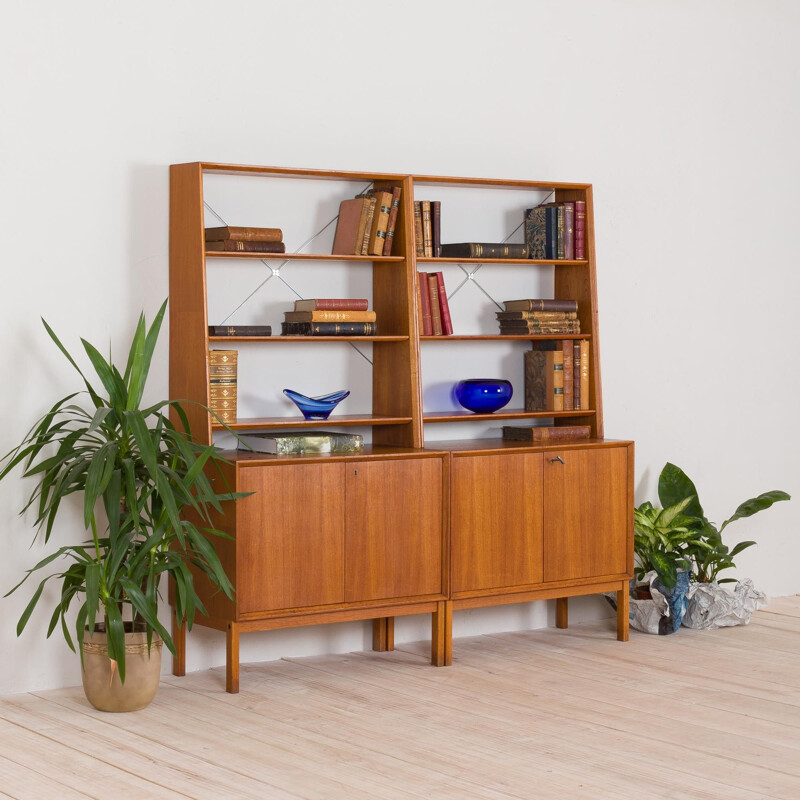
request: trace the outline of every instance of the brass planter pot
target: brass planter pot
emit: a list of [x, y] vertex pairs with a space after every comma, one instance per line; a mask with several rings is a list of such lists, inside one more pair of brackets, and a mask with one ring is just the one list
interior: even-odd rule
[[82, 677], [85, 694], [90, 703], [99, 710], [113, 712], [135, 711], [146, 707], [154, 698], [160, 682], [162, 641], [158, 634], [153, 634], [151, 647], [148, 653], [147, 636], [145, 632], [126, 632], [126, 681], [122, 683], [117, 669], [112, 670], [112, 664], [108, 656], [106, 632], [95, 631], [92, 637], [86, 630], [83, 642], [83, 668]]

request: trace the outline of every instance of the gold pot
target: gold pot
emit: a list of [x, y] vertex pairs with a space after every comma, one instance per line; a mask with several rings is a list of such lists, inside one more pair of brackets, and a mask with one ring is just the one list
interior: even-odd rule
[[105, 632], [96, 630], [92, 636], [86, 630], [83, 642], [83, 686], [87, 698], [94, 707], [101, 711], [118, 712], [134, 711], [146, 707], [154, 698], [160, 681], [162, 641], [158, 634], [153, 634], [151, 647], [148, 653], [147, 636], [146, 632], [128, 632], [125, 626], [126, 680], [121, 682], [118, 670], [108, 657], [107, 637]]

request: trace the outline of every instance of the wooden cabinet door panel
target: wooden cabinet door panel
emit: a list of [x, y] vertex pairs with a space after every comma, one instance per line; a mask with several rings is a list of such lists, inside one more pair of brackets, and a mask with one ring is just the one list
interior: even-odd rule
[[544, 507], [545, 521], [544, 544], [544, 581], [566, 580], [626, 573], [628, 533], [627, 451], [625, 447], [603, 449], [550, 451], [544, 453]]
[[240, 470], [239, 489], [256, 493], [237, 501], [237, 578], [236, 596], [239, 612], [244, 613], [340, 603], [344, 600], [344, 464], [337, 463], [244, 468]]
[[452, 563], [451, 585], [454, 592], [507, 587], [541, 583], [543, 578], [542, 547], [542, 454], [505, 454], [453, 458], [452, 518], [451, 529]]
[[345, 597], [347, 601], [354, 601], [436, 594], [442, 592], [442, 463], [440, 459], [424, 458], [402, 460], [349, 462], [346, 467], [346, 502], [347, 510], [345, 558]]

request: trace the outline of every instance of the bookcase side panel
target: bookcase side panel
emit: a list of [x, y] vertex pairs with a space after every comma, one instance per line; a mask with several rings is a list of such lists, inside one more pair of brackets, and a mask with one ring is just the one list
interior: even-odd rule
[[[203, 218], [203, 179], [201, 166], [197, 164], [182, 164], [170, 166], [170, 275], [169, 279], [170, 363], [169, 399], [200, 402], [208, 406], [207, 321]], [[211, 420], [207, 412], [192, 403], [186, 403], [183, 407], [188, 417], [192, 433], [200, 442], [211, 443]], [[179, 424], [178, 416], [171, 412], [173, 422]]]

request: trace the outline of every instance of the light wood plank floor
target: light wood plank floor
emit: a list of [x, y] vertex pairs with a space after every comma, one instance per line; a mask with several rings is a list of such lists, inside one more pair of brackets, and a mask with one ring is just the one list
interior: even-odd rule
[[402, 647], [393, 653], [359, 653], [243, 665], [240, 695], [224, 693], [224, 668], [164, 679], [155, 702], [139, 713], [111, 715], [92, 710], [79, 687], [0, 698], [0, 800], [103, 798], [294, 799], [431, 798], [447, 800], [695, 798], [706, 800], [799, 800], [800, 791], [800, 596], [775, 600], [748, 625], [706, 633], [684, 629], [668, 637], [632, 633], [627, 645], [614, 640], [612, 620], [570, 627], [455, 640], [453, 668], [436, 669], [427, 665], [428, 642]]

